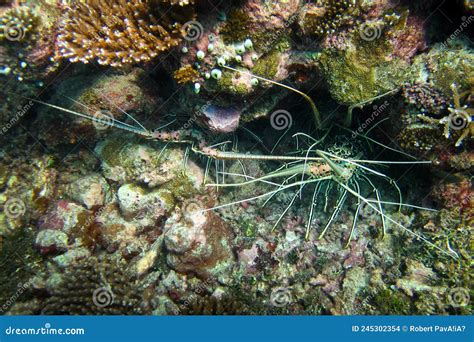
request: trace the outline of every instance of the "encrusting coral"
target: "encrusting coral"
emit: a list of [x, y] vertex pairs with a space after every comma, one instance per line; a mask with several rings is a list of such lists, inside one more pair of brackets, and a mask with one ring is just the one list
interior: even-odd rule
[[192, 19], [194, 14], [192, 1], [129, 1], [125, 0], [115, 1], [108, 0], [100, 2], [88, 0], [83, 3], [76, 3], [67, 9], [58, 38], [58, 57], [68, 58], [72, 62], [80, 61], [86, 63], [95, 59], [99, 64], [110, 65], [115, 67], [136, 62], [147, 62], [161, 53], [179, 44], [186, 33], [183, 24]]

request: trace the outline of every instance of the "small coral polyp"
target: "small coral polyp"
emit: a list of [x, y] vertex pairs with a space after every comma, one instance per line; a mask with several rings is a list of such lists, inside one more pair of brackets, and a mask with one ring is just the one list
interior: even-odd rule
[[0, 15], [0, 42], [6, 40], [12, 42], [22, 42], [29, 38], [39, 24], [39, 18], [30, 7], [22, 6], [20, 7], [12, 8]]
[[302, 23], [302, 27], [305, 32], [321, 36], [333, 33], [345, 24], [351, 21], [352, 17], [352, 12], [354, 12], [356, 1], [352, 0], [325, 0], [317, 3], [312, 3], [305, 5]]
[[193, 18], [194, 14], [192, 1], [129, 1], [125, 0], [115, 1], [108, 0], [99, 2], [91, 0], [87, 0], [83, 3], [77, 3], [68, 8], [58, 36], [58, 57], [68, 58], [72, 62], [79, 62], [87, 63], [95, 59], [99, 64], [117, 67], [138, 62], [145, 62], [178, 45], [185, 34], [183, 24]]

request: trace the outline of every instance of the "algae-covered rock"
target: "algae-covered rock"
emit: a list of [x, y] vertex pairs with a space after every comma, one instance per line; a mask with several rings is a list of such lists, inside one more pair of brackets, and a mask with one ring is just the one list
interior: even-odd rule
[[64, 252], [68, 247], [68, 236], [64, 232], [57, 230], [46, 229], [40, 231], [36, 237], [35, 244], [42, 254], [57, 252]]
[[413, 72], [420, 83], [428, 83], [437, 90], [441, 91], [449, 99], [453, 98], [452, 84], [455, 83], [461, 91], [466, 91], [474, 88], [474, 56], [471, 50], [459, 48], [446, 48], [442, 45], [436, 45], [432, 50], [415, 58], [413, 66]]
[[328, 49], [323, 52], [320, 59], [321, 66], [330, 90], [332, 97], [342, 104], [347, 105], [352, 105], [363, 102], [377, 96], [399, 87], [410, 79], [409, 71], [410, 67], [409, 63], [400, 58], [389, 59], [390, 53], [389, 47], [381, 40], [354, 46], [356, 45], [349, 46], [344, 50]]
[[[379, 18], [368, 19], [364, 22], [354, 25], [354, 30], [346, 32], [340, 37], [327, 38], [324, 44], [326, 48], [322, 52], [319, 61], [332, 97], [342, 104], [347, 105], [354, 105], [366, 101], [400, 87], [414, 78], [410, 70], [411, 61], [415, 55], [426, 48], [426, 44], [424, 36], [424, 21], [420, 18], [406, 10], [395, 11], [391, 9], [382, 11]], [[379, 7], [374, 13], [383, 9]]]
[[168, 219], [165, 225], [165, 235], [164, 240], [166, 248], [168, 252], [167, 257], [168, 264], [177, 271], [183, 273], [193, 273], [203, 278], [213, 277], [226, 284], [229, 280], [230, 273], [235, 263], [235, 258], [232, 249], [233, 231], [220, 217], [211, 211], [204, 211], [204, 206], [199, 202], [192, 201], [185, 204], [182, 213], [177, 213]]
[[150, 219], [155, 220], [165, 215], [165, 213], [174, 207], [174, 198], [171, 192], [172, 191], [159, 189], [149, 192], [143, 188], [133, 184], [125, 184], [118, 189], [117, 196], [120, 208], [125, 218], [132, 219]]
[[433, 282], [436, 278], [436, 276], [432, 269], [429, 268], [422, 264], [421, 262], [410, 259], [406, 263], [406, 271], [405, 276], [397, 281], [397, 287], [403, 291], [409, 296], [412, 296], [416, 293], [426, 291], [431, 291], [434, 289]]
[[71, 198], [75, 200], [85, 206], [86, 208], [91, 209], [95, 207], [101, 206], [105, 204], [106, 200], [109, 196], [109, 186], [107, 182], [101, 175], [97, 174], [91, 174], [81, 178], [77, 180], [69, 186], [69, 191]]
[[257, 0], [250, 0], [245, 2], [242, 7], [233, 9], [229, 14], [227, 19], [221, 31], [221, 35], [226, 42], [233, 42], [250, 38], [253, 40], [257, 49], [265, 49], [272, 46], [278, 39], [282, 35], [288, 31], [292, 23], [296, 22], [300, 5], [300, 1], [295, 0], [277, 1], [272, 2]]
[[74, 202], [63, 200], [59, 200], [51, 205], [47, 212], [40, 218], [39, 228], [43, 230], [60, 230], [67, 234], [70, 234], [84, 226], [87, 225], [87, 221], [90, 221], [93, 213], [82, 206]]
[[101, 141], [97, 146], [95, 150], [102, 160], [103, 173], [106, 178], [121, 183], [138, 183], [145, 184], [149, 187], [153, 187], [164, 184], [171, 181], [180, 176], [183, 172], [190, 175], [189, 179], [197, 189], [202, 183], [202, 175], [197, 167], [193, 163], [189, 161], [186, 168], [184, 164], [184, 154], [182, 150], [174, 147], [170, 147], [163, 144], [156, 144], [155, 149], [149, 145], [115, 139]]
[[[113, 72], [109, 73], [82, 73], [66, 78], [59, 83], [57, 90], [47, 102], [57, 106], [66, 108], [104, 121], [106, 123], [100, 123], [70, 115], [62, 115], [58, 109], [45, 106], [39, 108], [43, 120], [37, 120], [41, 128], [41, 138], [53, 145], [68, 143], [76, 143], [79, 137], [93, 138], [104, 135], [112, 130], [109, 126], [114, 120], [125, 121], [129, 120], [128, 114], [142, 122], [141, 114], [149, 118], [153, 116], [160, 100], [157, 94], [158, 87], [151, 82], [149, 78], [145, 78], [143, 70], [137, 68], [128, 73]], [[45, 117], [56, 121], [56, 129], [52, 131], [48, 125], [50, 120], [44, 120]]]

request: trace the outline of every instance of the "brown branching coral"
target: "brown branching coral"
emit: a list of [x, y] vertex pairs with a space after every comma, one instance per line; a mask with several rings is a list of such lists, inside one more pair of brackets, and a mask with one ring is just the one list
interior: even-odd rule
[[199, 72], [196, 70], [190, 65], [187, 65], [175, 71], [173, 76], [177, 83], [179, 84], [183, 84], [191, 82], [196, 82], [199, 78]]
[[108, 257], [99, 259], [94, 257], [66, 270], [63, 276], [61, 284], [51, 291], [51, 296], [47, 300], [46, 304], [42, 311], [43, 314], [92, 315], [109, 315], [146, 314], [147, 312], [144, 296], [145, 290], [140, 289], [139, 281], [127, 271], [125, 262]]
[[107, 0], [101, 1], [87, 0], [83, 3], [77, 3], [68, 8], [58, 36], [59, 57], [67, 58], [72, 62], [80, 61], [86, 63], [95, 59], [99, 64], [115, 66], [121, 66], [125, 64], [148, 61], [162, 53], [179, 44], [186, 33], [183, 24], [192, 19], [194, 14], [192, 1], [159, 0], [138, 0], [134, 1], [126, 0]]

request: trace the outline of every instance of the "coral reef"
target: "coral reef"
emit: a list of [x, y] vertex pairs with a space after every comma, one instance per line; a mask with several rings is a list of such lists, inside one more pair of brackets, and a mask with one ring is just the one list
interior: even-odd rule
[[67, 9], [58, 37], [58, 57], [67, 58], [72, 62], [80, 61], [86, 63], [95, 59], [99, 64], [117, 66], [133, 63], [150, 61], [161, 53], [179, 44], [185, 33], [182, 25], [193, 18], [193, 11], [191, 2], [146, 1], [134, 2], [124, 0], [117, 3], [112, 1], [76, 3]]
[[437, 116], [446, 111], [447, 107], [447, 99], [437, 90], [428, 84], [413, 83], [415, 84], [406, 84], [403, 88], [403, 96], [407, 102], [413, 105], [422, 112], [426, 112]]
[[405, 114], [401, 116], [404, 122], [398, 138], [402, 146], [416, 153], [424, 153], [429, 152], [433, 159], [439, 160], [439, 165], [443, 166], [450, 165], [458, 169], [470, 169], [473, 163], [469, 161], [470, 150], [458, 154], [452, 147], [469, 146], [472, 135], [472, 120], [471, 116], [473, 80], [465, 75], [471, 75], [474, 69], [474, 61], [471, 53], [462, 49], [444, 49], [438, 45], [428, 53], [418, 56], [414, 61], [412, 68], [418, 80], [405, 88], [403, 94], [407, 102], [416, 106], [407, 108]]
[[[472, 110], [474, 61], [467, 23], [471, 21], [469, 3], [461, 0], [445, 6], [439, 2], [322, 0], [314, 1], [280, 1], [246, 0], [219, 3], [187, 0], [85, 1], [0, 2], [0, 76], [5, 85], [0, 91], [0, 239], [0, 314], [119, 315], [123, 314], [158, 315], [439, 315], [472, 314], [471, 276], [473, 211], [472, 178], [474, 156]], [[445, 13], [453, 17], [448, 29], [446, 22]]]
[[55, 31], [54, 22], [58, 17], [58, 13], [53, 6], [33, 2], [29, 3], [16, 2], [0, 8], [0, 78], [7, 86], [0, 89], [0, 96], [4, 99], [1, 104], [0, 123], [3, 127], [3, 136], [6, 128], [9, 129], [17, 123], [28, 111], [31, 107], [24, 99], [12, 94], [20, 94], [24, 96], [34, 96], [54, 74], [59, 66], [50, 59], [54, 56]]

